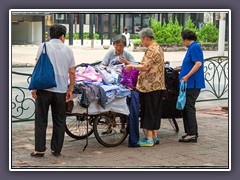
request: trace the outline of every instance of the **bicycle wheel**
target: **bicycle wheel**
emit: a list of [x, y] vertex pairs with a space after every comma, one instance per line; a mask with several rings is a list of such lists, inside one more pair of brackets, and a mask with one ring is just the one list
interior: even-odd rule
[[125, 140], [128, 135], [128, 133], [127, 128], [124, 132], [120, 132], [121, 128], [121, 125], [120, 118], [110, 114], [111, 115], [98, 115], [100, 116], [96, 119], [95, 120], [93, 124], [94, 133], [96, 138], [99, 143], [106, 147], [114, 147], [119, 145]]
[[177, 133], [178, 131], [179, 133], [179, 127], [177, 122], [175, 118], [170, 118], [168, 119], [171, 125]]
[[[78, 140], [83, 139], [84, 139], [89, 136], [93, 133], [93, 124], [92, 126], [93, 119], [92, 119], [93, 117], [85, 115], [79, 114], [81, 115], [73, 115], [67, 116], [66, 121], [66, 134], [67, 134], [71, 137]], [[89, 122], [88, 127], [88, 131], [87, 128], [87, 122]]]

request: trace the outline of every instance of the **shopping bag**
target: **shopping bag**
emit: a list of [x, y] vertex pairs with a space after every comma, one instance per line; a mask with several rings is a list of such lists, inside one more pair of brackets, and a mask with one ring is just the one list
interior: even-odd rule
[[176, 104], [176, 109], [181, 110], [183, 110], [186, 102], [186, 93], [187, 83], [182, 80], [180, 84], [179, 93], [179, 94]]
[[43, 48], [43, 50], [35, 66], [32, 74], [30, 83], [28, 88], [29, 90], [33, 90], [35, 89], [37, 90], [42, 89], [46, 89], [54, 87], [57, 87], [55, 79], [55, 75], [53, 66], [47, 54], [46, 49], [46, 43], [44, 43]]
[[127, 88], [132, 88], [133, 90], [136, 86], [137, 81], [138, 77], [139, 71], [135, 69], [131, 69], [128, 73], [125, 68], [122, 71], [122, 78], [120, 82], [123, 85], [129, 87]]

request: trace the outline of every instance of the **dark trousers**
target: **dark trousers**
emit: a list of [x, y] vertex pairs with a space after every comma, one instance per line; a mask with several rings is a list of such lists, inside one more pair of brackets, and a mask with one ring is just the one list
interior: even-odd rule
[[183, 121], [185, 133], [189, 135], [197, 135], [198, 137], [198, 128], [196, 116], [196, 111], [195, 104], [198, 97], [200, 93], [200, 89], [187, 89], [186, 94], [186, 103], [183, 112]]
[[140, 113], [141, 122], [140, 127], [144, 129], [151, 130], [156, 130], [160, 129], [161, 120], [162, 112], [162, 104], [163, 90], [156, 90], [158, 91], [154, 91], [146, 93], [140, 93], [140, 107], [141, 115]]
[[46, 150], [46, 132], [48, 124], [48, 114], [49, 108], [51, 105], [52, 119], [53, 127], [51, 141], [51, 150], [55, 152], [59, 152], [60, 154], [63, 144], [65, 132], [66, 114], [66, 102], [65, 104], [66, 97], [66, 93], [56, 93], [43, 90], [38, 90], [37, 93], [36, 105], [35, 114], [35, 151], [40, 151], [42, 152]]

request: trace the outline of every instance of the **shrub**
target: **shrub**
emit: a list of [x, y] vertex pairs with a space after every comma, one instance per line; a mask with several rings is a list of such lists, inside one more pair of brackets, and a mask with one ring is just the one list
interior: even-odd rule
[[140, 39], [140, 35], [138, 34], [130, 34], [130, 39]]
[[214, 43], [218, 42], [218, 35], [219, 31], [216, 26], [212, 23], [206, 23], [208, 24], [204, 24], [202, 28], [199, 30], [198, 34], [198, 38], [200, 42], [210, 42]]
[[160, 24], [162, 23], [153, 19], [151, 19], [151, 27], [155, 33], [156, 32], [161, 31], [162, 25]]
[[132, 42], [137, 45], [141, 45], [141, 39], [136, 39]]
[[[171, 17], [170, 20], [168, 24], [167, 25], [167, 30], [170, 34], [171, 37], [169, 37], [168, 38], [169, 43], [179, 43], [181, 42], [181, 38], [180, 38], [183, 27], [179, 25], [179, 23], [176, 17], [174, 22], [174, 24]], [[167, 42], [168, 44], [167, 40], [166, 38], [166, 44]], [[171, 39], [170, 41], [169, 39], [169, 38]]]
[[193, 31], [195, 33], [197, 33], [198, 30], [196, 26], [191, 19], [190, 16], [189, 16], [185, 24], [185, 29], [187, 29]]
[[180, 26], [178, 21], [176, 17], [174, 24], [170, 17], [170, 20], [168, 24], [167, 25], [165, 21], [164, 20], [163, 24], [153, 19], [151, 21], [151, 26], [154, 32], [155, 36], [155, 41], [158, 43], [180, 43], [181, 41], [181, 37], [180, 39], [182, 28], [182, 26]]
[[[73, 36], [74, 41], [75, 40], [79, 39], [79, 33], [74, 33]], [[66, 39], [69, 39], [69, 33], [66, 33]]]
[[155, 41], [158, 43], [163, 43], [167, 42], [165, 40], [170, 36], [166, 28], [167, 26], [166, 22], [164, 20], [163, 26], [161, 23], [154, 20], [153, 19], [151, 24], [154, 26], [152, 28], [154, 32], [155, 37]]

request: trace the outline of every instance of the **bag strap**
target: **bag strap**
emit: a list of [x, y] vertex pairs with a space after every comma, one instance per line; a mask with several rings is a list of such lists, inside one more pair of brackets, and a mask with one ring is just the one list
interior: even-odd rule
[[180, 86], [180, 90], [182, 91], [186, 91], [187, 85], [187, 83], [182, 80]]
[[42, 53], [47, 53], [46, 48], [46, 43], [44, 43], [42, 51]]

